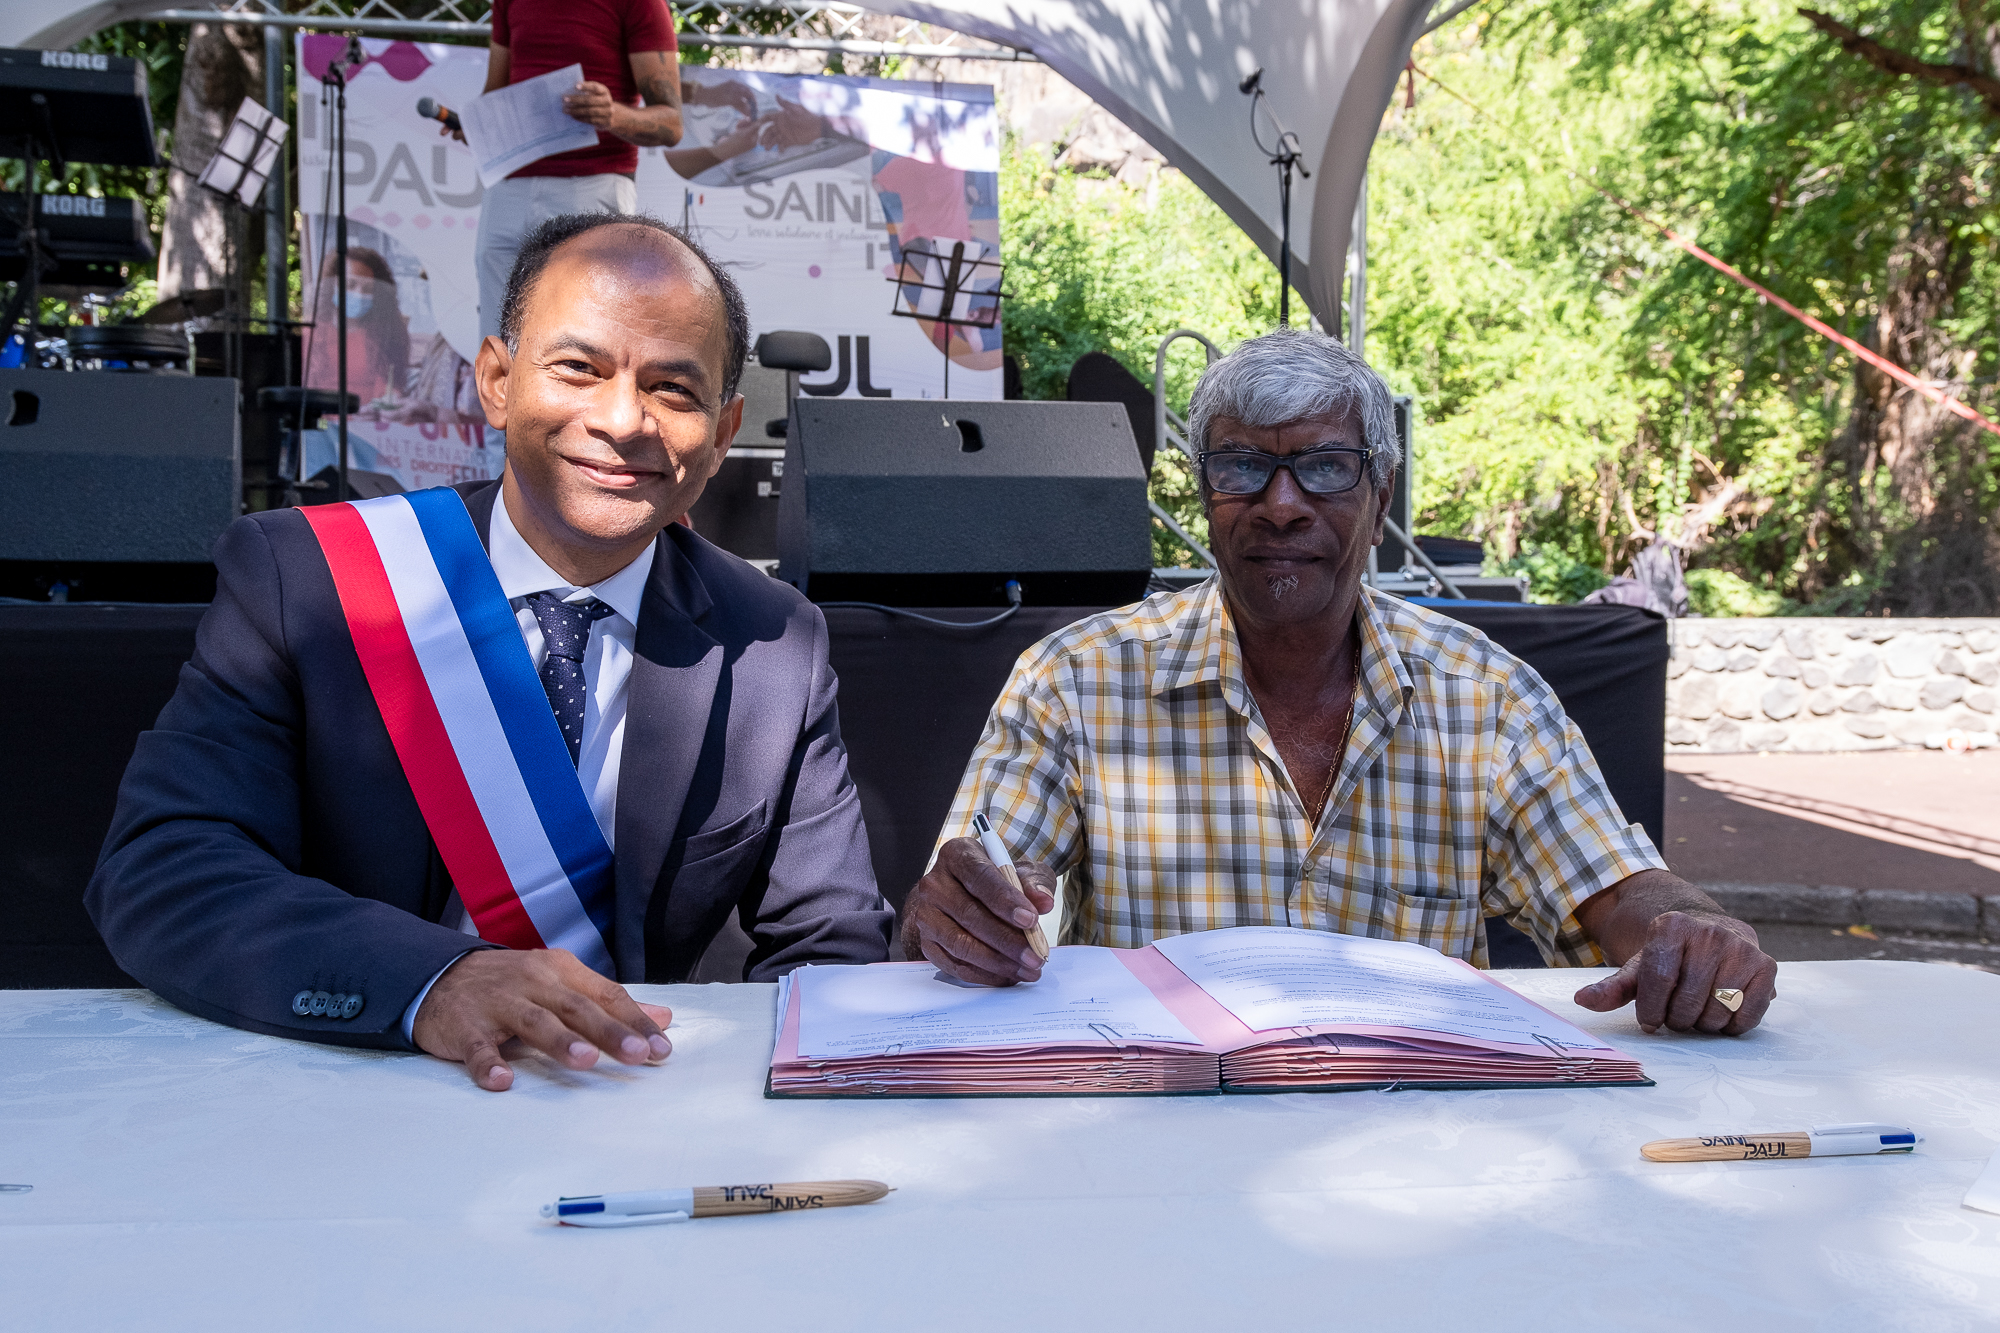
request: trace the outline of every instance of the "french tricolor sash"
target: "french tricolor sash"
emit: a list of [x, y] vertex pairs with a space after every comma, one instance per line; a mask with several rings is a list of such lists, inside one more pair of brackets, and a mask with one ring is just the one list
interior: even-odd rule
[[508, 602], [460, 495], [447, 487], [301, 509], [325, 554], [360, 663], [418, 806], [480, 939], [518, 949], [562, 947], [607, 977], [615, 974], [610, 951], [614, 889], [613, 854], [598, 826]]

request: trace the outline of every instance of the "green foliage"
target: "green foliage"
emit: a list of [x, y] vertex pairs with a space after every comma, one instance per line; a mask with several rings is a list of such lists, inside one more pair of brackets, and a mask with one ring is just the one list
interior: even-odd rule
[[[1274, 267], [1220, 210], [1179, 172], [1165, 172], [1143, 188], [1054, 166], [1047, 148], [1010, 139], [1002, 156], [1001, 193], [1002, 250], [1007, 264], [1003, 334], [1005, 351], [1020, 361], [1027, 398], [1061, 399], [1072, 363], [1089, 351], [1106, 351], [1150, 386], [1159, 342], [1176, 328], [1193, 328], [1223, 349], [1276, 326], [1279, 285]], [[1177, 450], [1162, 441], [1152, 476], [1153, 497], [1201, 540], [1207, 535], [1191, 470]], [[1205, 363], [1199, 343], [1183, 340], [1168, 353], [1168, 401], [1182, 410]], [[1196, 563], [1184, 545], [1155, 525], [1155, 559], [1160, 566]], [[1307, 307], [1295, 291], [1292, 309], [1302, 316]]]
[[[1992, 614], [2000, 605], [1992, 516], [2000, 501], [2000, 440], [1946, 419], [1827, 340], [1665, 239], [1617, 202], [1629, 201], [1831, 324], [1985, 408], [2000, 368], [2000, 258], [1993, 150], [2000, 123], [1969, 91], [1893, 78], [1842, 50], [1779, 0], [1540, 0], [1502, 10], [1499, 24], [1459, 25], [1418, 49], [1417, 63], [1441, 83], [1421, 83], [1415, 109], [1393, 108], [1371, 161], [1371, 357], [1425, 405], [1417, 491], [1426, 527], [1482, 535], [1502, 561], [1530, 548], [1615, 571], [1657, 529], [1695, 540], [1702, 562], [1764, 595], [1910, 613]], [[1923, 60], [1993, 66], [1980, 2], [1880, 0], [1841, 19]]]
[[1529, 581], [1528, 597], [1530, 601], [1552, 604], [1571, 604], [1579, 601], [1593, 591], [1609, 582], [1608, 576], [1594, 563], [1566, 553], [1559, 545], [1526, 544], [1514, 557], [1498, 562], [1498, 573], [1505, 575], [1525, 575]]
[[1440, 78], [1475, 101], [1500, 107], [1504, 124], [1489, 127], [1462, 103], [1431, 89], [1414, 112], [1393, 115], [1376, 142], [1370, 176], [1369, 354], [1400, 390], [1415, 394], [1423, 415], [1414, 450], [1418, 530], [1483, 538], [1494, 557], [1508, 563], [1526, 546], [1537, 551], [1525, 568], [1543, 592], [1579, 587], [1577, 565], [1609, 570], [1623, 551], [1604, 478], [1632, 471], [1626, 453], [1643, 411], [1624, 380], [1619, 334], [1630, 317], [1630, 285], [1605, 283], [1572, 219], [1589, 192], [1571, 177], [1572, 164], [1596, 161], [1630, 128], [1633, 111], [1618, 98], [1577, 97], [1560, 62], [1541, 59], [1523, 68], [1499, 51], [1478, 44], [1435, 61]]
[[1706, 617], [1763, 617], [1784, 614], [1790, 605], [1780, 593], [1754, 585], [1735, 573], [1718, 569], [1693, 569], [1686, 572], [1690, 611]]

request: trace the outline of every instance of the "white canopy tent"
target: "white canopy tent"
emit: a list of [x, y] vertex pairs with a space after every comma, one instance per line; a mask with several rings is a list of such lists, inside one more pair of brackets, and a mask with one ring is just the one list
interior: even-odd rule
[[1370, 149], [1399, 75], [1432, 7], [1432, 0], [1032, 0], [896, 0], [895, 11], [1033, 53], [1151, 143], [1221, 206], [1275, 262], [1279, 248], [1280, 220], [1276, 171], [1251, 140], [1249, 99], [1238, 91], [1238, 80], [1261, 67], [1270, 107], [1299, 138], [1310, 177], [1293, 184], [1294, 281], [1326, 328], [1339, 328], [1343, 271]]
[[[1281, 222], [1276, 171], [1252, 142], [1249, 99], [1237, 91], [1240, 78], [1261, 67], [1271, 111], [1298, 136], [1310, 178], [1295, 181], [1292, 232], [1295, 283], [1324, 327], [1340, 328], [1345, 262], [1372, 141], [1414, 40], [1423, 31], [1433, 0], [1058, 0], [890, 0], [861, 7], [921, 20], [1036, 55], [1138, 133], [1199, 185], [1276, 262]], [[66, 47], [107, 25], [160, 12], [160, 0], [0, 0], [0, 47]]]

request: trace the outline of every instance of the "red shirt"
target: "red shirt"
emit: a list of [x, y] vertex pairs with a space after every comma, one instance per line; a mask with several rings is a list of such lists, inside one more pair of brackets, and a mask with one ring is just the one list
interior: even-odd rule
[[[628, 58], [631, 53], [655, 51], [678, 52], [674, 22], [664, 0], [491, 0], [492, 43], [510, 51], [509, 83], [516, 83], [580, 62], [584, 79], [605, 85], [614, 99], [636, 107], [642, 103]], [[568, 177], [637, 171], [638, 147], [601, 130], [598, 145], [545, 157], [512, 173], [513, 177], [553, 176]]]

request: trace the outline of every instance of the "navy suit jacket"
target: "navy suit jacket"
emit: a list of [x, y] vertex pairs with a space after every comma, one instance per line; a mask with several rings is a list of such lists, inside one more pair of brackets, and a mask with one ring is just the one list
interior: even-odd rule
[[[181, 1008], [243, 1029], [350, 1045], [406, 1049], [399, 1020], [430, 977], [480, 941], [440, 924], [453, 888], [406, 780], [355, 653], [325, 558], [301, 512], [286, 510], [247, 515], [229, 528], [216, 546], [217, 589], [173, 698], [136, 747], [85, 903], [120, 967]], [[859, 804], [839, 734], [824, 618], [798, 593], [675, 524], [660, 535], [637, 627], [616, 809], [614, 958], [621, 981], [684, 981], [733, 912], [751, 939], [745, 979], [770, 980], [802, 963], [869, 963], [885, 958], [891, 912], [875, 886]], [[351, 1017], [294, 1012], [302, 991], [362, 998]], [[485, 541], [498, 482], [459, 487]]]

